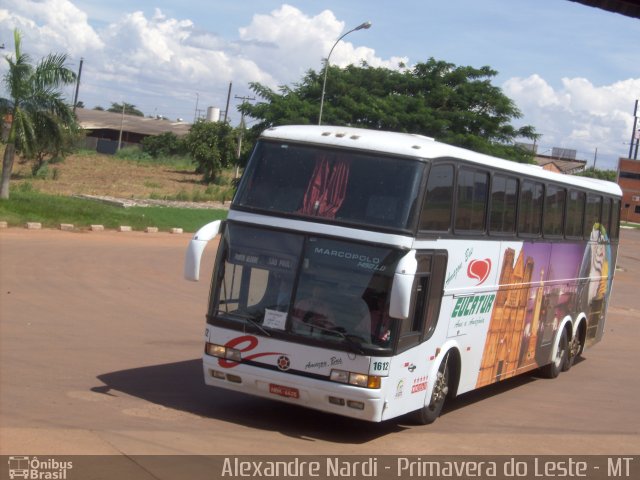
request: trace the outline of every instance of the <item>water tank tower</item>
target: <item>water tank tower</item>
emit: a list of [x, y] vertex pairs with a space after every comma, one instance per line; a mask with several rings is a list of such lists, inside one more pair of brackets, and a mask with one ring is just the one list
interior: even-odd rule
[[219, 122], [220, 118], [220, 109], [215, 107], [209, 107], [207, 109], [206, 122]]

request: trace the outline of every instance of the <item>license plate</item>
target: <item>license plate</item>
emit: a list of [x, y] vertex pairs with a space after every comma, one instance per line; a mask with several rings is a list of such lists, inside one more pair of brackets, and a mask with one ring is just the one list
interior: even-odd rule
[[299, 390], [297, 389], [279, 385], [275, 384], [270, 384], [269, 389], [270, 393], [276, 394], [284, 397], [298, 399], [299, 397]]

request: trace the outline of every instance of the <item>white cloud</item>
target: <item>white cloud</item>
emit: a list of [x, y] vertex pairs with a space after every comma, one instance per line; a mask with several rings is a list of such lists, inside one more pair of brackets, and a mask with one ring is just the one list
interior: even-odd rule
[[[248, 82], [259, 82], [273, 88], [300, 80], [308, 69], [320, 70], [322, 59], [346, 27], [328, 9], [312, 17], [287, 4], [267, 14], [255, 14], [247, 26], [239, 29], [237, 39], [225, 39], [197, 28], [193, 20], [170, 18], [158, 8], [151, 17], [140, 11], [127, 12], [109, 20], [98, 32], [91, 27], [88, 17], [69, 0], [4, 0], [0, 15], [0, 38], [9, 38], [13, 28], [19, 28], [24, 34], [23, 48], [37, 59], [53, 51], [70, 53], [73, 66], [83, 57], [84, 64], [79, 98], [90, 108], [96, 105], [107, 107], [113, 102], [125, 101], [133, 104], [147, 114], [160, 113], [173, 117], [188, 117], [198, 91], [202, 109], [209, 105], [222, 106], [226, 99], [228, 84], [232, 81], [238, 93], [248, 93]], [[380, 59], [371, 48], [354, 46], [357, 36], [367, 36], [366, 30], [348, 36], [355, 42], [341, 41], [331, 56], [332, 64], [343, 66], [365, 60], [371, 65], [396, 67], [404, 58]]]
[[[345, 23], [338, 20], [331, 11], [326, 10], [315, 16], [308, 16], [295, 7], [286, 4], [266, 15], [262, 14], [254, 15], [251, 24], [240, 29], [240, 38], [245, 44], [243, 51], [254, 58], [260, 58], [262, 63], [274, 76], [279, 85], [299, 80], [308, 69], [319, 71], [322, 67], [322, 61], [329, 53], [335, 42], [346, 30]], [[375, 67], [397, 68], [399, 63], [409, 61], [404, 57], [392, 57], [386, 61], [375, 55], [375, 50], [365, 47], [355, 47], [354, 43], [366, 43], [367, 30], [361, 30], [352, 33], [335, 46], [330, 58], [331, 64], [343, 67], [352, 64], [359, 64], [364, 61]], [[358, 40], [358, 36], [365, 37]]]
[[44, 2], [31, 0], [3, 0], [3, 7], [0, 11], [0, 34], [3, 39], [13, 39], [12, 32], [15, 28], [20, 30], [23, 36], [23, 48], [28, 48], [31, 53], [40, 56], [48, 54], [53, 49], [57, 52], [64, 52], [72, 56], [82, 56], [84, 52], [103, 48], [104, 44], [92, 27], [88, 24], [87, 15], [67, 0], [45, 0]]
[[577, 149], [579, 158], [592, 161], [597, 148], [599, 166], [615, 168], [618, 157], [627, 155], [633, 122], [633, 105], [640, 89], [640, 79], [632, 79], [616, 82], [610, 85], [598, 86], [583, 78], [563, 78], [561, 88], [555, 89], [538, 75], [532, 75], [526, 78], [513, 78], [506, 81], [503, 86], [504, 93], [514, 100], [524, 115], [523, 121], [536, 127], [538, 133], [542, 134], [539, 151], [553, 146]]

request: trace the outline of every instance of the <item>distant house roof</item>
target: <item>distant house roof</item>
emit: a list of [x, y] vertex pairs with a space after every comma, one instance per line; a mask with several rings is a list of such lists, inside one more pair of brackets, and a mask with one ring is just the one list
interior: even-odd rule
[[587, 162], [583, 160], [565, 159], [541, 155], [536, 155], [533, 160], [540, 166], [547, 170], [568, 174], [576, 173], [584, 170]]
[[76, 114], [79, 122], [82, 128], [86, 130], [121, 130], [142, 135], [157, 135], [167, 132], [171, 132], [179, 136], [186, 135], [189, 131], [192, 124], [172, 122], [165, 120], [129, 115], [104, 111], [76, 108]]

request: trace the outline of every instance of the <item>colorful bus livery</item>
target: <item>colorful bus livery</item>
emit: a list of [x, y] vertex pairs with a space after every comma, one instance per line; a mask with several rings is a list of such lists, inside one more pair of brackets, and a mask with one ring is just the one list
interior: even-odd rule
[[264, 132], [251, 157], [226, 221], [206, 225], [194, 237], [187, 252], [184, 277], [197, 281], [201, 256], [207, 241], [221, 234], [212, 280], [203, 361], [206, 384], [371, 421], [383, 421], [411, 412], [421, 424], [435, 421], [446, 399], [536, 368], [551, 378], [569, 369], [577, 356], [602, 338], [617, 249], [621, 191], [617, 185], [596, 180], [561, 175], [445, 145], [421, 136], [337, 127], [277, 127]]
[[[520, 372], [547, 365], [559, 330], [565, 321], [571, 323], [573, 312], [579, 312], [584, 315], [579, 323], [581, 330], [561, 341], [560, 347], [572, 337], [575, 351], [568, 352], [562, 368], [567, 369], [582, 347], [591, 345], [601, 339], [604, 323], [604, 305], [609, 296], [611, 282], [608, 276], [608, 266], [611, 262], [610, 253], [598, 267], [583, 260], [591, 258], [591, 249], [598, 250], [605, 243], [589, 242], [586, 247], [573, 243], [523, 243], [519, 252], [512, 248], [507, 248], [504, 252], [495, 306], [491, 316], [481, 367], [476, 386], [480, 387], [512, 376]], [[588, 295], [594, 285], [598, 286], [596, 295]]]

